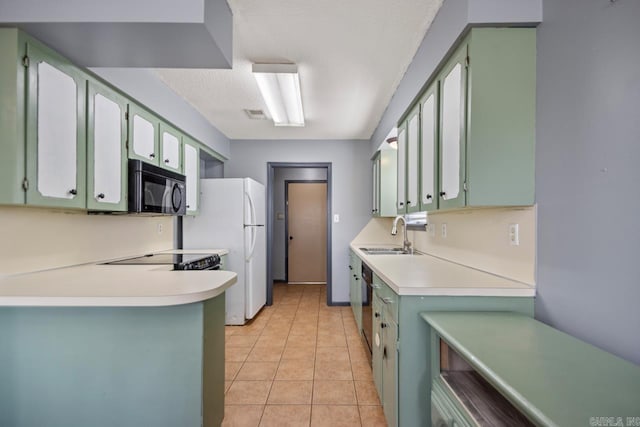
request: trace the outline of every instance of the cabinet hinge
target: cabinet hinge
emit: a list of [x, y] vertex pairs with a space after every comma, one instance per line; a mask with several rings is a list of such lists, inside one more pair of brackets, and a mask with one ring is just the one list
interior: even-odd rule
[[465, 68], [468, 68], [470, 63], [470, 57], [467, 55], [465, 59]]
[[30, 60], [28, 56], [29, 55], [25, 55], [24, 57], [23, 55], [22, 62], [24, 67], [28, 68], [30, 64]]
[[464, 181], [463, 186], [463, 191], [465, 191], [466, 193], [467, 189], [467, 185], [466, 181]]
[[24, 191], [28, 191], [29, 187], [29, 182], [27, 178], [25, 176], [24, 180], [23, 178], [22, 187]]
[[126, 112], [125, 113], [125, 120], [129, 121], [127, 120], [129, 120], [129, 115], [128, 111]]

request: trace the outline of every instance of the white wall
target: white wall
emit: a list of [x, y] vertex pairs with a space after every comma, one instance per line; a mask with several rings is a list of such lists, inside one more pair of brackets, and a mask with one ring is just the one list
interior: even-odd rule
[[117, 215], [89, 215], [85, 212], [23, 207], [0, 206], [0, 276], [59, 267], [149, 253], [155, 251], [171, 249], [173, 245], [173, 216], [154, 217]]
[[[285, 180], [326, 180], [326, 169], [322, 168], [276, 168], [274, 172], [274, 186], [273, 190], [274, 208], [273, 236], [272, 255], [272, 272], [274, 280], [284, 280], [286, 276], [286, 265], [285, 258], [287, 241], [286, 230], [286, 222], [284, 218], [286, 209], [285, 188]], [[278, 219], [278, 214], [282, 214], [282, 219]]]
[[370, 216], [371, 194], [371, 173], [369, 151], [369, 142], [365, 140], [288, 140], [284, 141], [266, 140], [237, 140], [231, 142], [231, 159], [225, 164], [225, 177], [250, 177], [266, 185], [267, 181], [267, 162], [330, 162], [332, 166], [332, 212], [340, 215], [340, 223], [332, 223], [332, 292], [333, 302], [349, 302], [348, 252], [350, 242], [368, 221]]

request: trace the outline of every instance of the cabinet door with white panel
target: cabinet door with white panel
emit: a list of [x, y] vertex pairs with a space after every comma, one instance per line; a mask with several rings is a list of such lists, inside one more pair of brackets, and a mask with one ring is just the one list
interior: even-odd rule
[[199, 208], [199, 184], [200, 180], [199, 171], [199, 149], [197, 144], [185, 136], [183, 145], [184, 149], [184, 174], [186, 178], [186, 203], [187, 215], [197, 215]]
[[127, 162], [126, 149], [127, 127], [126, 115], [127, 109], [127, 99], [106, 86], [94, 80], [90, 80], [88, 84], [87, 125], [87, 208], [92, 210], [127, 211]]
[[85, 192], [86, 188], [86, 126], [85, 117], [86, 75], [66, 59], [36, 41], [28, 41], [25, 63], [28, 67], [26, 90], [27, 96], [27, 183], [25, 187], [27, 191], [26, 203], [32, 205], [75, 208], [84, 208], [86, 204]]
[[183, 157], [182, 142], [182, 135], [178, 130], [163, 122], [160, 122], [160, 149], [161, 157], [160, 166], [167, 169], [172, 170], [179, 173], [183, 173], [182, 155]]
[[155, 165], [159, 165], [159, 119], [154, 115], [145, 109], [135, 104], [131, 103], [129, 106], [129, 134], [128, 139], [129, 143], [128, 150], [128, 158], [139, 159]]
[[466, 92], [467, 70], [467, 44], [463, 44], [444, 67], [440, 75], [440, 79], [442, 87], [441, 92], [440, 115], [441, 127], [440, 164], [440, 180], [439, 203], [440, 208], [452, 208], [465, 206], [466, 152]]
[[421, 120], [420, 165], [420, 211], [430, 211], [438, 209], [438, 104], [438, 81], [435, 81], [427, 90], [420, 102], [421, 108]]
[[420, 106], [418, 103], [408, 116], [406, 121], [407, 125], [407, 136], [406, 143], [407, 149], [406, 158], [406, 165], [407, 169], [406, 178], [406, 209], [408, 213], [417, 212], [419, 209], [419, 161], [420, 125]]
[[397, 149], [397, 194], [396, 201], [397, 214], [402, 214], [406, 213], [406, 148], [407, 140], [406, 121], [398, 126]]

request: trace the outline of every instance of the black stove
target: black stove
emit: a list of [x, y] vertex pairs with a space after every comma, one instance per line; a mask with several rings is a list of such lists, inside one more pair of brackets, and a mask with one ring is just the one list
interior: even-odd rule
[[157, 254], [150, 254], [138, 257], [104, 263], [111, 265], [173, 265], [173, 270], [218, 270], [220, 267], [220, 256], [216, 254], [174, 254], [161, 253]]

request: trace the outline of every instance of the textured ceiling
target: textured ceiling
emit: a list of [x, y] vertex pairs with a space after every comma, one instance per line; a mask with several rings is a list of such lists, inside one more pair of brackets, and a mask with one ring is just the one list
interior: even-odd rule
[[[231, 139], [369, 139], [443, 0], [228, 0], [234, 16], [233, 70], [156, 69], [162, 80], [203, 114], [210, 122]], [[266, 109], [251, 71], [252, 62], [292, 62], [298, 64], [306, 126], [302, 128], [275, 127], [271, 120], [250, 120], [243, 109]]]

